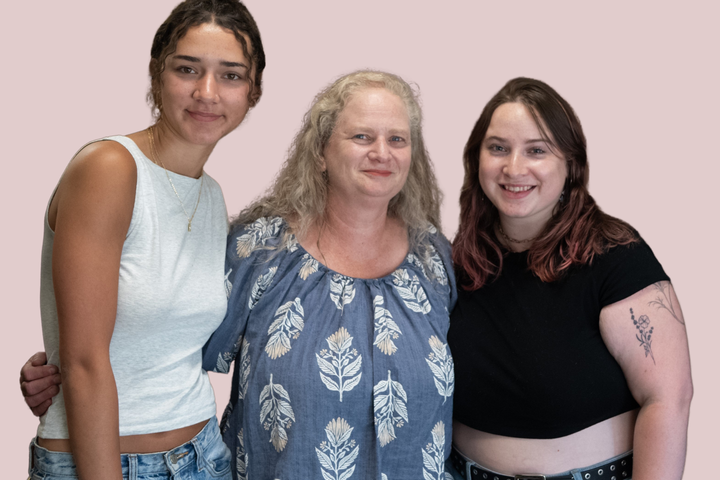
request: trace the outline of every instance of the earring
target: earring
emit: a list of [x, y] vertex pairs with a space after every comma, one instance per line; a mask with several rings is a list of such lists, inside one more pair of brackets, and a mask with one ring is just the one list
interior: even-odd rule
[[559, 203], [563, 203], [564, 200], [565, 190], [563, 189], [560, 195], [559, 199]]

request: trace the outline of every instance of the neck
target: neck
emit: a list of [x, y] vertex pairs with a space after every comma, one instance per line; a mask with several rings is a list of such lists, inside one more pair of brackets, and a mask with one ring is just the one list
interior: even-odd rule
[[401, 221], [387, 215], [387, 204], [381, 209], [346, 208], [346, 204], [328, 199], [326, 210], [322, 218], [315, 222], [300, 241], [301, 245], [312, 255], [330, 269], [349, 276], [363, 278], [377, 278], [388, 274], [400, 263], [407, 253], [408, 245], [407, 230]]
[[499, 225], [502, 230], [497, 232], [499, 238], [510, 251], [519, 252], [529, 249], [533, 242], [541, 233], [548, 222], [532, 222], [527, 219], [504, 217], [501, 215], [499, 221]]
[[182, 175], [194, 178], [200, 178], [203, 168], [214, 148], [216, 143], [209, 145], [197, 145], [189, 143], [163, 122], [160, 121], [151, 127], [154, 140], [155, 151], [149, 157], [155, 162], [162, 165], [169, 171]]
[[386, 230], [389, 219], [387, 213], [388, 207], [387, 202], [372, 209], [372, 206], [357, 204], [351, 205], [347, 202], [337, 199], [329, 191], [326, 210], [323, 220], [323, 236], [327, 236], [347, 242], [368, 244], [367, 240], [378, 239]]

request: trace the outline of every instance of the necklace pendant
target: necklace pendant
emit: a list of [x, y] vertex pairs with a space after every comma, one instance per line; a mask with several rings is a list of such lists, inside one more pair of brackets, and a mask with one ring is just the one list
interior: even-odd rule
[[188, 224], [188, 232], [191, 232], [191, 221], [189, 221]]

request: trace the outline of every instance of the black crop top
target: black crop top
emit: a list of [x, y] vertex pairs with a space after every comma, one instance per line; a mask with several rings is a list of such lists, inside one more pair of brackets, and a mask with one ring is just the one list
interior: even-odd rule
[[527, 252], [510, 253], [505, 256], [501, 275], [494, 281], [475, 291], [458, 290], [458, 301], [452, 313], [448, 341], [455, 363], [454, 419], [477, 430], [505, 436], [525, 438], [555, 438], [568, 435], [638, 407], [628, 387], [623, 372], [604, 344], [599, 328], [599, 315], [602, 308], [623, 299], [656, 282], [669, 279], [647, 244], [641, 241], [634, 244], [616, 247], [594, 259], [592, 265], [573, 267], [564, 278], [555, 282], [545, 283], [527, 269]]

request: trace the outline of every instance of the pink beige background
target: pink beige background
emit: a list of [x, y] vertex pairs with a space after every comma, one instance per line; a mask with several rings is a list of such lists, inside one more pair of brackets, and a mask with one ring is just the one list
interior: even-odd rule
[[[591, 192], [605, 211], [629, 222], [642, 233], [673, 280], [687, 320], [695, 386], [685, 479], [716, 477], [714, 454], [718, 427], [719, 308], [717, 207], [720, 152], [717, 3], [693, 1], [674, 2], [468, 1], [365, 0], [358, 2], [322, 0], [288, 1], [246, 1], [260, 26], [268, 58], [264, 97], [242, 126], [219, 144], [206, 169], [222, 184], [230, 213], [237, 211], [265, 189], [277, 170], [311, 100], [320, 89], [341, 74], [360, 68], [385, 69], [419, 85], [424, 106], [426, 138], [445, 197], [443, 208], [444, 232], [452, 238], [457, 226], [457, 199], [462, 179], [461, 152], [471, 128], [485, 102], [512, 76], [541, 78], [559, 91], [575, 107], [587, 134], [591, 169]], [[151, 120], [145, 102], [149, 49], [155, 31], [177, 0], [107, 2], [94, 0], [39, 1], [31, 3], [14, 2], [3, 9], [2, 128], [1, 245], [3, 325], [0, 411], [4, 433], [0, 442], [6, 479], [26, 478], [27, 445], [37, 425], [18, 393], [18, 370], [30, 354], [42, 348], [38, 307], [39, 267], [43, 213], [49, 196], [70, 157], [86, 140], [144, 129]], [[228, 378], [212, 376], [221, 410], [229, 396]]]

